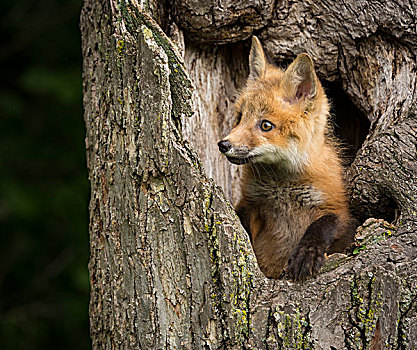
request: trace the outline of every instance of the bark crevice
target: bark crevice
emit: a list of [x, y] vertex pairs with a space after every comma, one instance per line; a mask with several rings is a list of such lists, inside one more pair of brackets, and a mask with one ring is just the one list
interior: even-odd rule
[[[346, 33], [336, 33], [323, 18], [324, 3], [298, 2], [281, 4], [289, 10], [285, 21], [276, 16], [259, 32], [275, 58], [288, 59], [304, 45], [315, 53], [319, 73], [334, 81], [339, 73], [345, 89], [358, 106], [362, 107], [373, 126], [350, 169], [353, 203], [358, 203], [361, 215], [374, 214], [381, 204], [381, 194], [387, 194], [398, 203], [401, 213], [395, 234], [384, 221], [373, 220], [363, 227], [364, 241], [356, 253], [347, 257], [331, 257], [320, 275], [302, 284], [266, 279], [259, 270], [247, 235], [223, 193], [205, 173], [211, 171], [187, 142], [193, 130], [192, 111], [201, 119], [215, 105], [213, 116], [223, 113], [225, 122], [231, 122], [230, 106], [233, 94], [246, 76], [247, 45], [231, 44], [221, 48], [186, 44], [183, 63], [179, 51], [151, 17], [131, 2], [107, 0], [103, 2], [87, 0], [83, 8], [81, 28], [83, 34], [85, 119], [87, 128], [86, 144], [91, 185], [90, 220], [91, 258], [89, 266], [91, 281], [90, 319], [93, 348], [229, 348], [314, 348], [319, 349], [368, 348], [378, 341], [392, 348], [406, 348], [416, 343], [416, 268], [415, 263], [416, 192], [415, 109], [416, 73], [413, 58], [415, 34], [408, 26], [392, 34], [413, 49], [408, 51], [361, 26], [362, 19], [377, 23], [380, 19], [364, 17], [353, 23], [347, 33], [366, 39], [355, 45]], [[228, 25], [216, 33], [219, 15], [210, 18], [216, 26], [203, 34], [218, 36], [210, 40], [239, 40], [229, 33]], [[330, 35], [325, 47], [310, 46], [317, 38], [317, 28], [323, 29], [320, 35]], [[213, 139], [226, 128], [213, 122], [217, 130], [209, 135]], [[288, 30], [298, 33], [292, 42], [285, 41]], [[240, 35], [247, 36], [261, 24], [257, 22]], [[350, 10], [342, 6], [332, 16], [340, 15], [343, 9], [354, 14], [357, 6]], [[235, 50], [236, 58], [230, 59], [228, 50]], [[371, 9], [378, 5], [372, 1], [366, 5]], [[298, 22], [299, 13], [306, 18]], [[404, 144], [415, 148], [404, 150]], [[230, 7], [240, 15], [238, 7]], [[230, 191], [226, 198], [234, 198]]]

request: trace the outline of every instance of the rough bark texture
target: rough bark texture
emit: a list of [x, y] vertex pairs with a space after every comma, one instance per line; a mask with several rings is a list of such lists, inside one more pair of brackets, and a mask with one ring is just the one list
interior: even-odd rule
[[[87, 131], [86, 143], [91, 185], [90, 222], [91, 258], [90, 262], [91, 290], [90, 317], [93, 349], [158, 349], [162, 348], [209, 349], [273, 348], [296, 349], [410, 349], [416, 346], [417, 309], [416, 192], [416, 90], [416, 7], [414, 3], [346, 2], [241, 2], [223, 1], [211, 6], [205, 1], [175, 1], [173, 8], [151, 1], [142, 3], [143, 8], [134, 3], [86, 0], [82, 11], [81, 28], [83, 38], [85, 119]], [[395, 228], [382, 220], [369, 219], [360, 229], [357, 248], [352, 256], [332, 256], [320, 276], [303, 284], [268, 280], [259, 271], [247, 236], [223, 193], [206, 174], [205, 169], [225, 191], [227, 199], [236, 199], [238, 173], [217, 156], [215, 144], [231, 125], [233, 94], [245, 83], [247, 48], [245, 43], [228, 44], [222, 47], [200, 45], [207, 42], [222, 43], [240, 40], [251, 35], [256, 29], [271, 56], [282, 63], [305, 49], [314, 57], [320, 77], [339, 82], [372, 123], [370, 133], [349, 171], [352, 198], [359, 216], [388, 215], [393, 203], [400, 209]], [[179, 50], [159, 27], [164, 27], [179, 44]]]
[[248, 38], [252, 34], [254, 30], [264, 27], [272, 18], [274, 7], [274, 0], [264, 0], [248, 1], [244, 0], [232, 1], [225, 0], [211, 1], [187, 0], [174, 0], [173, 12], [177, 23], [191, 35], [195, 41], [202, 43], [227, 43]]
[[228, 46], [216, 47], [201, 47], [190, 45], [186, 46], [184, 58], [186, 68], [195, 87], [194, 104], [195, 115], [183, 121], [183, 136], [191, 142], [199, 155], [209, 177], [213, 178], [216, 183], [221, 186], [227, 198], [236, 204], [239, 198], [240, 191], [239, 180], [242, 169], [237, 166], [232, 166], [218, 150], [217, 142], [223, 138], [231, 129], [234, 122], [234, 113], [233, 106], [238, 90], [245, 84], [247, 68], [247, 53], [245, 56], [235, 55], [236, 52], [245, 52], [246, 46], [237, 44]]
[[90, 211], [91, 249], [90, 271], [92, 288], [90, 313], [93, 348], [140, 348], [145, 349], [218, 347], [222, 344], [242, 344], [249, 327], [247, 316], [252, 270], [256, 269], [245, 234], [237, 223], [237, 218], [219, 190], [203, 173], [197, 156], [185, 143], [179, 131], [181, 116], [189, 113], [190, 101], [184, 100], [176, 108], [174, 103], [190, 85], [182, 63], [177, 59], [173, 46], [153, 22], [112, 2], [103, 3], [85, 3], [82, 16], [82, 30], [89, 33], [84, 40], [85, 101], [86, 111], [88, 163], [92, 188]]

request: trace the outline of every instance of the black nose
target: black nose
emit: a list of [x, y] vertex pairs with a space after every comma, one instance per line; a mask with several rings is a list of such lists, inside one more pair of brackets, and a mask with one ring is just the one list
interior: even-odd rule
[[220, 152], [225, 153], [231, 149], [232, 147], [231, 143], [227, 140], [222, 140], [218, 142], [218, 145]]

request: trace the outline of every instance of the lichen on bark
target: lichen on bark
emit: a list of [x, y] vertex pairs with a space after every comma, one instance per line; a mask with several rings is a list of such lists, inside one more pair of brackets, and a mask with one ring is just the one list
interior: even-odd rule
[[[242, 81], [245, 70], [242, 56], [233, 61], [226, 58], [231, 48], [241, 53], [248, 49], [244, 44], [220, 48], [186, 45], [184, 63], [178, 50], [156, 22], [133, 1], [86, 1], [83, 7], [81, 25], [84, 62], [84, 96], [87, 156], [91, 186], [90, 219], [91, 258], [89, 263], [91, 282], [90, 321], [93, 348], [127, 348], [136, 349], [169, 348], [200, 349], [282, 348], [349, 349], [375, 348], [379, 344], [394, 349], [407, 349], [417, 342], [414, 330], [417, 325], [415, 246], [415, 152], [407, 150], [402, 144], [415, 145], [415, 112], [408, 96], [404, 94], [400, 100], [384, 100], [383, 109], [378, 109], [378, 91], [366, 88], [380, 86], [381, 91], [397, 91], [399, 82], [412, 62], [414, 36], [405, 20], [406, 29], [401, 31], [390, 21], [395, 36], [413, 48], [403, 52], [400, 45], [386, 45], [384, 53], [396, 57], [395, 64], [389, 71], [388, 63], [370, 55], [370, 49], [384, 46], [386, 36], [366, 32], [357, 47], [329, 45], [332, 62], [326, 69], [325, 51], [317, 50], [317, 66], [322, 75], [328, 73], [335, 79], [339, 68], [343, 84], [355, 83], [349, 93], [359, 100], [365, 90], [369, 92], [362, 108], [374, 117], [371, 133], [352, 169], [361, 170], [353, 175], [354, 199], [363, 198], [367, 184], [379, 204], [381, 194], [390, 196], [400, 205], [402, 225], [388, 236], [385, 222], [376, 220], [363, 227], [364, 232], [378, 232], [387, 237], [363, 234], [364, 238], [355, 255], [330, 260], [334, 263], [316, 278], [302, 284], [266, 279], [259, 270], [247, 236], [222, 191], [208, 178], [196, 152], [188, 143], [180, 129], [181, 125], [196, 108], [192, 103], [193, 85], [204, 91], [204, 80], [197, 80], [204, 67], [213, 67], [210, 76], [217, 77], [216, 88], [223, 90], [212, 94], [200, 93], [200, 115], [205, 111], [204, 103], [221, 95], [231, 102], [231, 95]], [[303, 35], [317, 27], [328, 29], [320, 20], [320, 3], [274, 3], [274, 9], [288, 12], [248, 18], [246, 36], [256, 27], [269, 48], [278, 37], [272, 35], [268, 45], [267, 33], [274, 33], [297, 17], [297, 9], [313, 9], [304, 12]], [[371, 164], [372, 171], [365, 171], [367, 148], [384, 164]], [[411, 70], [405, 86], [415, 95], [415, 71]], [[387, 161], [383, 154], [394, 150], [405, 152], [403, 164], [395, 153]], [[357, 71], [352, 69], [355, 56], [362, 59]], [[376, 64], [379, 74], [366, 76]], [[292, 45], [281, 57], [294, 55]], [[397, 191], [396, 183], [405, 188], [405, 192]], [[224, 27], [225, 31], [235, 28], [233, 23]], [[186, 69], [193, 66], [196, 70], [189, 75]], [[224, 110], [227, 106], [218, 106], [212, 110]], [[226, 123], [231, 115], [224, 113]], [[147, 9], [155, 9], [155, 1]], [[372, 0], [367, 6], [374, 9]], [[388, 123], [394, 113], [393, 124]]]

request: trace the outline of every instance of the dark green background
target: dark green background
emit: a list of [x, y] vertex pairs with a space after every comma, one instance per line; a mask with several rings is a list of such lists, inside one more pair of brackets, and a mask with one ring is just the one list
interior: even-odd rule
[[[81, 50], [79, 27], [80, 0], [0, 0], [0, 209], [0, 349], [90, 349], [88, 318], [89, 279], [87, 267], [89, 251], [88, 240], [88, 209], [89, 187], [87, 177], [84, 140], [85, 132], [82, 111]], [[329, 93], [338, 116], [336, 129], [344, 139], [352, 143], [351, 159], [363, 140], [369, 127], [369, 122], [355, 107], [340, 87], [329, 84]]]
[[85, 132], [82, 114], [82, 102], [81, 57], [79, 23], [81, 1], [61, 0], [19, 1], [1, 0], [0, 5], [0, 62], [1, 66], [0, 79], [0, 310], [0, 349], [90, 349], [88, 318], [89, 279], [87, 267], [89, 250], [88, 245], [88, 209], [89, 187], [87, 177], [84, 140]]

